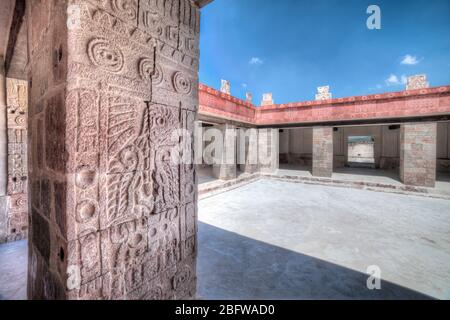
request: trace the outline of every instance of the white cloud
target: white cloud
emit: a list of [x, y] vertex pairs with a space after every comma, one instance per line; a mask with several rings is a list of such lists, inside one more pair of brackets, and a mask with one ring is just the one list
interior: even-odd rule
[[391, 74], [385, 81], [386, 85], [390, 86], [395, 85], [399, 85], [400, 83], [400, 82], [397, 76], [393, 74]]
[[261, 58], [257, 57], [252, 57], [249, 62], [250, 65], [261, 65], [263, 64], [263, 60]]
[[416, 65], [422, 60], [420, 59], [419, 59], [415, 56], [413, 56], [409, 54], [405, 55], [407, 56], [404, 56], [401, 62], [401, 64], [406, 65]]
[[243, 83], [242, 86], [243, 88], [247, 88], [249, 86], [245, 83]]
[[404, 74], [400, 77], [394, 74], [391, 74], [385, 81], [385, 82], [387, 86], [401, 85], [403, 84], [404, 86], [407, 82], [407, 78]]

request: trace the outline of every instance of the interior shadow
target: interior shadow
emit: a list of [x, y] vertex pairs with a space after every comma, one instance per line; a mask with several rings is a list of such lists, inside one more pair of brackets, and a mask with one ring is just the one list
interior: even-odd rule
[[446, 172], [437, 172], [436, 177], [436, 181], [445, 182], [450, 182], [450, 173]]
[[280, 163], [279, 168], [279, 169], [287, 171], [292, 171], [292, 173], [296, 173], [306, 172], [312, 175], [312, 166], [305, 165], [301, 164], [285, 163]]
[[204, 223], [199, 222], [199, 254], [197, 264], [198, 287], [197, 294], [200, 299], [215, 299], [231, 300], [254, 299], [281, 299], [285, 300], [296, 299], [433, 299], [423, 294], [386, 281], [381, 281], [381, 290], [369, 290], [366, 285], [368, 275], [325, 261], [275, 246], [230, 232]]

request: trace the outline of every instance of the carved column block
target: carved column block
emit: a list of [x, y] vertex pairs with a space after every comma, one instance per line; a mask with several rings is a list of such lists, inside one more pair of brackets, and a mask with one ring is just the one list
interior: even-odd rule
[[[31, 57], [31, 76], [44, 82], [34, 89], [32, 122], [30, 136], [32, 142], [31, 157], [33, 162], [31, 202], [33, 208], [29, 284], [29, 298], [106, 299], [180, 299], [195, 297], [195, 273], [197, 218], [197, 198], [192, 142], [188, 137], [179, 135], [179, 130], [192, 133], [198, 107], [198, 59], [199, 9], [190, 0], [120, 0], [95, 2], [73, 0], [50, 4], [49, 28], [40, 31], [43, 42], [33, 45], [34, 53]], [[46, 64], [45, 51], [56, 51], [56, 58], [51, 65], [54, 72], [48, 76], [39, 63]], [[28, 12], [31, 22], [47, 17], [32, 5], [35, 1], [29, 0]], [[63, 23], [69, 4], [71, 19], [75, 24], [70, 27]], [[48, 293], [39, 288], [53, 285], [56, 289]], [[191, 161], [181, 162], [173, 161], [181, 155]]]
[[431, 122], [425, 123], [409, 123], [401, 125], [400, 134], [400, 178], [403, 183], [407, 185], [427, 187], [434, 187], [436, 180], [436, 161], [437, 139], [437, 124]]
[[225, 124], [218, 126], [222, 133], [223, 141], [222, 150], [216, 150], [216, 156], [215, 154], [216, 162], [213, 166], [213, 173], [216, 178], [224, 180], [231, 180], [236, 178], [237, 174], [237, 165], [236, 161], [237, 147], [237, 133], [235, 125]]
[[7, 210], [8, 224], [7, 222], [8, 238], [9, 241], [19, 240], [27, 237], [28, 227], [27, 209], [28, 175], [27, 144], [27, 126], [28, 104], [28, 83], [22, 80], [7, 78], [6, 83], [7, 123], [8, 146], [7, 155], [8, 159], [7, 163], [8, 171], [7, 194], [9, 195]]
[[313, 127], [313, 160], [312, 175], [320, 177], [331, 177], [333, 170], [333, 127]]
[[260, 171], [263, 173], [272, 173], [276, 172], [279, 168], [279, 129], [258, 129], [258, 160]]

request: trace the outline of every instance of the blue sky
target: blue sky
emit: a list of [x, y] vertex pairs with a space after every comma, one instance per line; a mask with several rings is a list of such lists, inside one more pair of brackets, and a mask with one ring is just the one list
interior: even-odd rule
[[[341, 97], [404, 90], [404, 76], [426, 73], [431, 86], [450, 85], [450, 0], [444, 0], [277, 0], [215, 0], [202, 10], [201, 37], [200, 81], [220, 90], [220, 79], [228, 79], [231, 83], [232, 95], [244, 98], [246, 91], [252, 92], [255, 104], [259, 105], [263, 92], [273, 92], [275, 103], [285, 103], [298, 101], [313, 100], [318, 86], [329, 84], [334, 97]], [[369, 30], [366, 26], [368, 5], [377, 4], [381, 10], [381, 30]]]

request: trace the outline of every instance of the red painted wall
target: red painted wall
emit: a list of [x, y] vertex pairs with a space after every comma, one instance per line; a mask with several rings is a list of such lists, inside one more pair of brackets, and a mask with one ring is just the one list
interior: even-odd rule
[[200, 97], [200, 114], [249, 123], [256, 125], [268, 125], [298, 123], [314, 123], [359, 120], [383, 120], [395, 118], [404, 118], [443, 115], [450, 115], [450, 86], [439, 87], [415, 90], [334, 99], [323, 101], [309, 101], [261, 107], [257, 107], [244, 101], [218, 91], [200, 83], [199, 91]]

